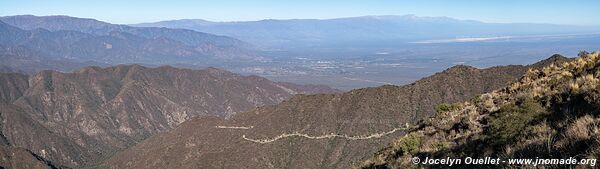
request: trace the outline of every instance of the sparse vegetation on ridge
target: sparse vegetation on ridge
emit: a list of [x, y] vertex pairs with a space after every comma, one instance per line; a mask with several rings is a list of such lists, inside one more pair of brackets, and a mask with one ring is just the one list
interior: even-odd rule
[[451, 104], [447, 103], [443, 103], [441, 104], [436, 107], [436, 111], [439, 112], [450, 111], [455, 110], [460, 108], [458, 104]]
[[[482, 157], [505, 158], [598, 158], [600, 154], [600, 120], [599, 114], [600, 104], [599, 78], [600, 74], [600, 52], [581, 53], [580, 57], [570, 62], [559, 64], [553, 64], [540, 70], [530, 70], [517, 82], [512, 84], [505, 88], [475, 97], [470, 102], [460, 103], [460, 108], [454, 110], [446, 108], [433, 117], [424, 121], [406, 135], [378, 152], [372, 157], [354, 166], [361, 168], [402, 168], [417, 167], [409, 160], [414, 157], [447, 158]], [[396, 144], [410, 138], [415, 135], [422, 135], [420, 145], [416, 151], [407, 152], [406, 148]], [[516, 166], [497, 165], [487, 167], [498, 168], [508, 168]], [[444, 166], [423, 165], [419, 167], [435, 168]], [[563, 166], [549, 166], [553, 167], [565, 167]]]

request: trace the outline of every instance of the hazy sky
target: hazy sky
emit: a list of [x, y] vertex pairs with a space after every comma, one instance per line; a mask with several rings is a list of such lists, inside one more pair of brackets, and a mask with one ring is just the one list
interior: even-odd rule
[[0, 16], [25, 14], [44, 15], [66, 15], [80, 17], [93, 18], [114, 23], [134, 23], [176, 19], [204, 19], [214, 21], [239, 21], [269, 19], [297, 19], [314, 18], [319, 19], [369, 15], [397, 15], [414, 14], [420, 16], [445, 16], [462, 19], [470, 19], [488, 22], [524, 22], [587, 25], [599, 25], [600, 16], [597, 8], [600, 7], [600, 0], [416, 0], [412, 1], [394, 0], [259, 0], [220, 0], [210, 1], [198, 0], [194, 1], [180, 0], [159, 1], [155, 0], [100, 0], [96, 1], [84, 0], [0, 0]]

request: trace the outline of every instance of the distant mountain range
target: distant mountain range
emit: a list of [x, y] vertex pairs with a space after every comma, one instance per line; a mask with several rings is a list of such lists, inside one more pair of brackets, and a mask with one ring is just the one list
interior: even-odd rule
[[492, 91], [515, 81], [529, 69], [535, 69], [569, 60], [569, 59], [556, 55], [548, 59], [529, 66], [502, 66], [485, 69], [478, 69], [467, 66], [457, 66], [405, 86], [385, 86], [352, 90], [348, 92], [335, 94], [299, 95], [276, 105], [260, 107], [251, 111], [237, 114], [227, 120], [216, 118], [197, 118], [186, 122], [171, 131], [156, 135], [112, 157], [103, 164], [100, 168], [349, 168], [353, 162], [372, 154], [380, 147], [402, 135], [403, 131], [396, 131], [409, 125], [416, 123], [421, 119], [436, 114], [436, 105], [448, 102], [450, 103], [464, 101], [479, 94]]
[[[27, 57], [37, 57], [37, 60], [44, 59], [52, 61], [85, 62], [94, 62], [108, 64], [137, 63], [156, 64], [154, 65], [180, 63], [204, 65], [213, 63], [254, 61], [264, 59], [255, 54], [252, 45], [230, 37], [220, 36], [183, 29], [157, 28], [139, 28], [122, 25], [111, 24], [91, 19], [87, 19], [64, 16], [49, 16], [41, 17], [29, 15], [0, 17], [0, 44], [4, 51], [11, 51], [25, 49], [34, 55], [27, 54]], [[4, 57], [11, 57], [9, 53], [0, 53]], [[6, 59], [5, 63], [15, 61]], [[3, 66], [12, 66], [7, 64]]]
[[120, 32], [127, 33], [142, 37], [151, 39], [164, 38], [179, 41], [186, 45], [195, 46], [204, 46], [206, 45], [218, 47], [240, 47], [248, 44], [238, 40], [223, 36], [214, 35], [190, 30], [180, 29], [158, 28], [157, 27], [143, 28], [133, 27], [124, 25], [112, 24], [92, 19], [71, 17], [69, 16], [44, 16], [22, 15], [18, 15], [16, 16], [8, 16], [0, 17], [0, 20], [8, 24], [27, 30], [34, 30], [40, 28], [52, 31], [71, 30], [96, 35], [105, 35], [110, 34], [113, 32]]
[[398, 16], [390, 15], [388, 16], [368, 16], [319, 20], [315, 19], [268, 20], [231, 22], [214, 22], [198, 19], [187, 19], [135, 24], [131, 26], [144, 27], [156, 27], [181, 28], [216, 34], [234, 37], [265, 47], [272, 47], [285, 48], [302, 46], [335, 45], [353, 43], [357, 43], [365, 45], [376, 42], [406, 42], [426, 40], [461, 38], [472, 38], [489, 37], [556, 34], [591, 33], [600, 33], [600, 28], [593, 27], [547, 24], [519, 23], [487, 23], [470, 20], [461, 20], [445, 17], [421, 17], [413, 15]]

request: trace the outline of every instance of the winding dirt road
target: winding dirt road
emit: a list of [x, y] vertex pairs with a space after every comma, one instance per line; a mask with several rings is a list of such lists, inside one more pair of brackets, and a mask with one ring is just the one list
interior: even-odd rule
[[[380, 133], [370, 134], [372, 135], [355, 136], [343, 135], [331, 133], [326, 135], [314, 136], [297, 132], [293, 133], [285, 133], [275, 137], [271, 138], [258, 139], [254, 139], [246, 137], [246, 135], [241, 135], [244, 140], [250, 141], [255, 143], [264, 144], [270, 143], [278, 140], [290, 137], [303, 137], [309, 139], [326, 139], [339, 138], [351, 140], [362, 140], [378, 138], [400, 131], [406, 130], [410, 127], [407, 123], [405, 127], [395, 128], [389, 131]], [[254, 128], [251, 126], [247, 127], [239, 126], [216, 126], [216, 128], [227, 129], [241, 129], [245, 130]]]

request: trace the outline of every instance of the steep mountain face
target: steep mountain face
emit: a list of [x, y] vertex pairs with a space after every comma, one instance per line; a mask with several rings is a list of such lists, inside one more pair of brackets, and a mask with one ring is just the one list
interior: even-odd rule
[[4, 146], [0, 146], [0, 166], [4, 168], [17, 168], [40, 169], [50, 169], [57, 168], [48, 162], [41, 159], [37, 156], [26, 150], [27, 149], [12, 147]]
[[[333, 94], [299, 95], [274, 106], [264, 106], [248, 112], [240, 113], [227, 120], [207, 117], [194, 119], [186, 122], [172, 131], [156, 135], [112, 157], [103, 163], [102, 168], [348, 168], [352, 162], [363, 158], [365, 154], [374, 153], [381, 143], [390, 141], [402, 135], [402, 131], [409, 124], [435, 113], [435, 105], [446, 102], [461, 101], [479, 94], [487, 92], [516, 80], [530, 68], [540, 65], [536, 64], [527, 66], [516, 66], [496, 67], [482, 70], [465, 66], [454, 67], [406, 86], [387, 86], [359, 89], [344, 93]], [[561, 62], [568, 59], [556, 56], [540, 64], [546, 64], [552, 61]]]
[[320, 20], [316, 19], [266, 20], [238, 22], [213, 22], [195, 19], [176, 20], [137, 24], [133, 26], [148, 27], [182, 28], [235, 37], [252, 43], [269, 47], [302, 46], [302, 44], [319, 45], [326, 44], [330, 45], [343, 42], [364, 43], [387, 41], [401, 41], [405, 42], [419, 40], [444, 39], [460, 37], [487, 37], [508, 36], [529, 35], [593, 32], [594, 28], [561, 25], [539, 24], [506, 24], [486, 23], [468, 20], [461, 20], [444, 17], [422, 17], [411, 15], [402, 16], [369, 16]]
[[0, 73], [0, 91], [2, 91], [2, 93], [0, 93], [0, 103], [11, 103], [21, 97], [25, 91], [29, 86], [28, 82], [28, 78], [26, 75], [15, 73]]
[[0, 96], [2, 102], [0, 113], [2, 117], [2, 139], [10, 146], [25, 148], [42, 159], [52, 161], [56, 166], [77, 167], [92, 166], [117, 151], [128, 147], [154, 134], [171, 129], [183, 122], [197, 116], [211, 116], [221, 118], [227, 118], [238, 112], [246, 111], [259, 106], [276, 104], [296, 94], [320, 92], [337, 92], [335, 90], [321, 86], [310, 87], [298, 85], [290, 85], [273, 82], [257, 76], [242, 76], [218, 69], [213, 68], [198, 70], [179, 69], [167, 66], [156, 68], [148, 68], [136, 65], [122, 65], [108, 68], [88, 67], [72, 73], [64, 73], [53, 71], [42, 71], [29, 77], [19, 74], [0, 74]]
[[[449, 165], [413, 165], [413, 158], [439, 158], [462, 159], [466, 157], [479, 158], [489, 157], [509, 161], [510, 158], [529, 159], [567, 159], [572, 157], [579, 163], [581, 159], [597, 159], [600, 155], [600, 121], [598, 111], [600, 107], [599, 77], [600, 53], [585, 54], [573, 61], [551, 65], [540, 70], [528, 71], [519, 81], [499, 90], [477, 96], [470, 101], [456, 104], [410, 129], [409, 133], [378, 152], [371, 158], [359, 163], [355, 167], [370, 168], [410, 168], [414, 167], [437, 168], [447, 168]], [[596, 162], [588, 162], [577, 165], [541, 165], [536, 167], [561, 168], [593, 168]], [[510, 168], [522, 166], [506, 163], [501, 163], [497, 165], [487, 165], [486, 168]], [[453, 166], [461, 168], [470, 167], [463, 163]], [[527, 167], [532, 165], [521, 165]]]
[[250, 45], [236, 39], [188, 30], [163, 28], [138, 28], [121, 25], [116, 25], [89, 19], [84, 19], [62, 16], [39, 17], [26, 15], [27, 16], [14, 16], [0, 17], [0, 44], [9, 47], [24, 47], [36, 52], [42, 56], [54, 59], [72, 59], [80, 62], [87, 61], [94, 61], [104, 63], [138, 63], [161, 64], [169, 63], [206, 64], [228, 61], [251, 61], [265, 59], [256, 55]]
[[[24, 94], [29, 86], [28, 82], [28, 78], [26, 75], [15, 73], [0, 73], [0, 108], [3, 110], [0, 110], [0, 167], [5, 168], [33, 168], [37, 169], [56, 168], [56, 167], [52, 162], [48, 161], [26, 149], [14, 146], [5, 133], [14, 134], [9, 131], [15, 127], [7, 124], [22, 123], [23, 127], [25, 127], [19, 131], [30, 132], [35, 135], [36, 133], [26, 129], [31, 128], [35, 128], [35, 123], [24, 122], [17, 118], [13, 118], [21, 115], [19, 114], [15, 114], [12, 110], [13, 106], [9, 104], [14, 102]], [[36, 135], [42, 138], [43, 135]]]

